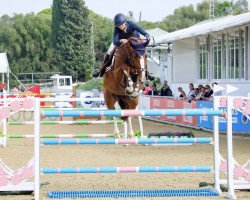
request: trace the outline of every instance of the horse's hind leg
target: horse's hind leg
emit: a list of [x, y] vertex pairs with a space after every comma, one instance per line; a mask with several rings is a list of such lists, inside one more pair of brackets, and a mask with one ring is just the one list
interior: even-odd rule
[[114, 119], [114, 130], [115, 138], [119, 139], [120, 137], [120, 133], [118, 127], [117, 121], [117, 117], [113, 117]]
[[[114, 109], [112, 110], [116, 109], [115, 108], [116, 101], [108, 90], [104, 90], [104, 96], [107, 108], [110, 110]], [[114, 130], [115, 138], [120, 138], [120, 135], [117, 122], [117, 117], [113, 117], [114, 121]]]

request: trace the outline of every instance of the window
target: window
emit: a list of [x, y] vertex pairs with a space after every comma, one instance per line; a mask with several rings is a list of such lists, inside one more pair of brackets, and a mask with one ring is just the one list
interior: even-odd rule
[[200, 38], [199, 43], [199, 66], [200, 64], [199, 69], [199, 79], [205, 79], [209, 78], [207, 76], [208, 72], [207, 74], [208, 64], [208, 54], [206, 42], [206, 37], [202, 37], [204, 38]]
[[243, 79], [245, 78], [244, 61], [244, 45], [245, 43], [244, 30], [237, 29], [239, 30], [230, 31], [228, 37], [228, 43], [229, 49], [227, 53], [228, 53], [229, 59], [227, 74], [228, 79]]
[[64, 80], [65, 79], [61, 78], [59, 80], [59, 86], [64, 86]]
[[248, 67], [247, 63], [248, 53], [247, 54], [248, 40], [247, 36], [248, 34], [248, 29], [245, 27], [240, 27], [234, 29], [226, 30], [211, 34], [211, 37], [203, 36], [198, 36], [198, 48], [197, 52], [198, 58], [197, 62], [198, 68], [198, 78], [202, 80], [210, 79], [220, 79], [243, 80], [247, 80], [248, 74]]
[[217, 35], [216, 37], [215, 35], [212, 41], [213, 49], [213, 64], [212, 68], [213, 72], [213, 79], [221, 79], [222, 77], [222, 35]]
[[66, 84], [64, 85], [69, 86], [71, 85], [70, 78], [65, 78], [65, 82]]

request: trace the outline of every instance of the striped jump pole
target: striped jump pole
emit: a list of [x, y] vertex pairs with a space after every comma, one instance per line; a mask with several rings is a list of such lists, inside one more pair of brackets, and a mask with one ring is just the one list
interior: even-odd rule
[[[99, 124], [114, 124], [115, 121], [113, 120], [85, 120], [81, 121], [40, 121], [40, 124], [47, 125], [54, 125], [58, 124], [69, 125], [82, 125]], [[8, 122], [8, 125], [33, 125], [34, 123], [34, 121], [26, 121], [22, 122], [18, 121], [13, 121], [15, 122]], [[123, 121], [121, 120], [117, 120], [117, 124], [123, 124]]]
[[213, 167], [209, 166], [143, 166], [141, 167], [79, 167], [59, 168], [45, 168], [41, 169], [41, 173], [46, 174], [67, 174], [86, 173], [145, 173], [172, 172], [211, 172]]
[[212, 138], [149, 138], [139, 139], [136, 138], [132, 139], [55, 139], [45, 140], [41, 141], [42, 144], [47, 145], [74, 145], [78, 144], [85, 145], [104, 144], [109, 144], [107, 145], [116, 144], [209, 144], [212, 142]]
[[[116, 136], [113, 134], [97, 134], [99, 133], [93, 134], [82, 134], [78, 133], [80, 134], [44, 134], [40, 135], [40, 138], [109, 138], [109, 137], [113, 138]], [[6, 136], [8, 137], [6, 138], [15, 139], [30, 138], [34, 138], [34, 134], [10, 134]]]
[[61, 106], [63, 107], [55, 106], [41, 106], [41, 108], [44, 108], [42, 109], [47, 111], [48, 110], [52, 111], [55, 110], [86, 110], [84, 111], [89, 110], [99, 110], [104, 111], [102, 110], [106, 110], [108, 109], [104, 107], [94, 108], [77, 108], [69, 107], [65, 107]]
[[115, 116], [113, 117], [132, 116], [225, 116], [225, 114], [223, 110], [201, 109], [150, 109], [146, 110], [114, 110], [96, 111], [92, 110], [82, 111], [73, 110], [59, 111], [51, 111], [45, 110], [41, 111], [41, 114], [46, 117], [75, 117], [80, 116], [93, 117], [104, 116], [108, 117]]
[[41, 101], [44, 102], [65, 102], [80, 101], [88, 102], [95, 101], [99, 102], [104, 101], [104, 98], [99, 97], [87, 98], [79, 98], [63, 97], [54, 97], [52, 98], [42, 98]]

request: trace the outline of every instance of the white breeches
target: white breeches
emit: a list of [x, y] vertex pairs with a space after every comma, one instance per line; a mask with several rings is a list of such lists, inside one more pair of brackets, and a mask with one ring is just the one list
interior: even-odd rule
[[112, 42], [107, 52], [108, 55], [111, 55], [112, 52], [115, 47], [116, 46], [112, 43], [114, 42]]

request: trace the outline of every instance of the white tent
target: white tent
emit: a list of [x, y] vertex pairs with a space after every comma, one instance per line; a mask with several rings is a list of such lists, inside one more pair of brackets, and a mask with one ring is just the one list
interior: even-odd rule
[[250, 12], [242, 14], [233, 16], [229, 16], [213, 19], [215, 20], [210, 20], [204, 21], [188, 28], [183, 29], [169, 33], [166, 34], [155, 38], [155, 40], [157, 44], [170, 42], [188, 38], [201, 35], [206, 35], [204, 34], [220, 31], [231, 28], [237, 26], [239, 26], [247, 24], [250, 22]]

